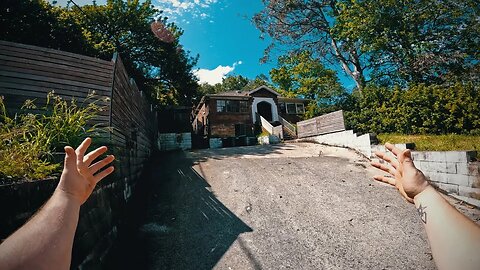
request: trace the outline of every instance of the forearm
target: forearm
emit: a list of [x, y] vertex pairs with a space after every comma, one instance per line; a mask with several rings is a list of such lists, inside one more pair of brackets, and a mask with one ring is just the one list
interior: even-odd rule
[[0, 245], [0, 269], [52, 269], [52, 265], [57, 269], [69, 269], [74, 235], [78, 222], [80, 203], [72, 199], [69, 195], [57, 190], [39, 212], [25, 225], [8, 238], [5, 242]]
[[429, 187], [413, 198], [418, 212], [425, 226], [432, 251], [433, 256], [439, 269], [478, 269], [480, 262], [480, 227], [459, 212], [452, 206], [432, 187]]

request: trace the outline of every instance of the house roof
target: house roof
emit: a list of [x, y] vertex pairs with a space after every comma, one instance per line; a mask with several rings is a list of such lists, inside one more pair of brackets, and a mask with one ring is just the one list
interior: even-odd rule
[[280, 94], [268, 87], [263, 85], [264, 86], [261, 86], [253, 90], [248, 93], [250, 95], [260, 90], [264, 89], [276, 95], [276, 96], [280, 96]]
[[206, 96], [217, 96], [234, 97], [248, 97], [250, 92], [246, 91], [234, 90], [236, 91], [231, 91], [214, 94], [210, 94]]

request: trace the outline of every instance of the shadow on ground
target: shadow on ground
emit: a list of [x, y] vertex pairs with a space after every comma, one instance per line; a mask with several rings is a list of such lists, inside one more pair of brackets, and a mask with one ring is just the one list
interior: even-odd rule
[[[128, 222], [119, 229], [119, 240], [107, 259], [107, 269], [212, 269], [241, 233], [253, 231], [250, 227], [236, 216], [218, 200], [210, 190], [209, 184], [192, 167], [199, 161], [208, 157], [218, 159], [230, 156], [230, 151], [221, 151], [214, 155], [208, 151], [194, 153], [176, 152], [162, 153], [153, 157], [150, 165], [145, 174], [146, 179], [139, 185], [130, 205]], [[264, 148], [256, 148], [246, 147], [239, 152], [237, 147], [236, 154], [250, 154], [263, 155], [275, 151], [276, 147], [269, 146]]]

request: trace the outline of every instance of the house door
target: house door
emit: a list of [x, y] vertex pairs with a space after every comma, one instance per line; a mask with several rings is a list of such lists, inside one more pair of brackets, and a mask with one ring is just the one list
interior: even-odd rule
[[272, 107], [270, 103], [264, 101], [257, 103], [257, 111], [259, 114], [260, 115], [268, 121], [271, 122], [272, 120]]

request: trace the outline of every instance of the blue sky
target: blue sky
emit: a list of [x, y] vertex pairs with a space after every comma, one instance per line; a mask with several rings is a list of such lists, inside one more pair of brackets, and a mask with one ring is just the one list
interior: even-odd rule
[[[164, 11], [164, 15], [183, 29], [184, 33], [180, 41], [186, 51], [190, 51], [192, 55], [200, 54], [200, 58], [195, 71], [201, 82], [207, 82], [211, 84], [221, 82], [222, 78], [228, 75], [241, 75], [252, 79], [261, 74], [268, 75], [270, 69], [276, 66], [274, 62], [261, 64], [259, 60], [263, 55], [263, 51], [269, 44], [268, 36], [265, 40], [260, 39], [260, 33], [251, 21], [252, 16], [263, 8], [261, 0], [152, 0], [152, 4]], [[340, 79], [347, 88], [351, 88], [352, 81], [344, 76], [343, 72], [339, 72]], [[91, 4], [92, 0], [74, 0], [78, 5]], [[58, 0], [58, 5], [64, 5], [68, 0]], [[97, 0], [97, 4], [103, 4], [107, 0]]]

